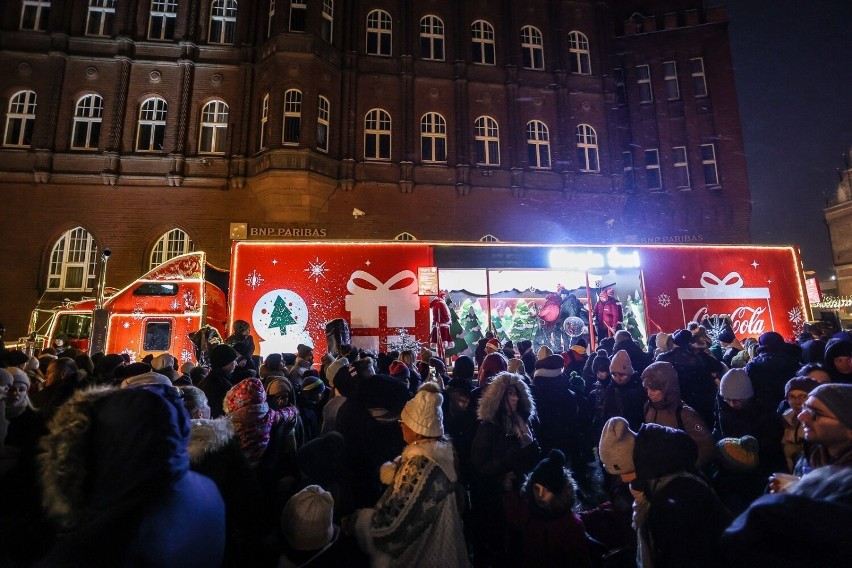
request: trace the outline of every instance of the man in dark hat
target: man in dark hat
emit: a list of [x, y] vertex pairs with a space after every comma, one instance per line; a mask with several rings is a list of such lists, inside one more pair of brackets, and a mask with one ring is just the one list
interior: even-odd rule
[[233, 386], [231, 379], [239, 355], [234, 348], [226, 344], [218, 344], [210, 351], [211, 372], [201, 382], [198, 386], [207, 396], [211, 410], [211, 418], [217, 418], [224, 415], [223, 402], [226, 394]]

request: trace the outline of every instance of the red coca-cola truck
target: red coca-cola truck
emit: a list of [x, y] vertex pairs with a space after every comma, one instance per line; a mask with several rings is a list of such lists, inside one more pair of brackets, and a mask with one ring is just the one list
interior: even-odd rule
[[[449, 350], [457, 354], [473, 348], [470, 341], [490, 328], [502, 339], [553, 337], [553, 321], [544, 321], [539, 312], [553, 294], [573, 295], [588, 314], [602, 290], [608, 290], [625, 307], [625, 325], [641, 340], [658, 331], [672, 332], [695, 320], [711, 327], [729, 325], [739, 338], [755, 337], [772, 328], [792, 340], [810, 317], [799, 252], [792, 246], [674, 245], [559, 245], [516, 243], [234, 241], [229, 274], [208, 265], [202, 252], [179, 256], [154, 269], [104, 301], [107, 352], [127, 352], [134, 358], [167, 350], [183, 361], [196, 359], [188, 334], [210, 324], [226, 337], [235, 319], [250, 322], [258, 354], [295, 351], [298, 344], [310, 344], [321, 354], [326, 349], [325, 323], [340, 317], [349, 323], [353, 344], [366, 348], [385, 349], [428, 341], [432, 324], [429, 305], [438, 289], [446, 291], [452, 303], [452, 338], [463, 348]], [[94, 302], [81, 302], [54, 310], [38, 337], [39, 346], [49, 345], [60, 331], [75, 345], [87, 349]], [[595, 333], [593, 324], [578, 332], [565, 325], [560, 333]]]

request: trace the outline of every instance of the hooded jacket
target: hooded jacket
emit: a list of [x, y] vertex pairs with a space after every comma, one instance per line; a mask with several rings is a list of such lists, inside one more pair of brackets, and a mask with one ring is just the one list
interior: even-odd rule
[[211, 480], [189, 470], [188, 442], [190, 434], [190, 421], [182, 402], [171, 387], [154, 385], [124, 389], [97, 388], [79, 392], [60, 408], [50, 426], [50, 432], [42, 441], [41, 465], [44, 507], [62, 529], [56, 544], [44, 560], [45, 565], [56, 566], [105, 565], [166, 566], [212, 566], [221, 564], [224, 545], [225, 522], [222, 498]]
[[852, 374], [843, 374], [835, 367], [834, 360], [836, 357], [852, 355], [852, 341], [847, 339], [833, 338], [826, 344], [824, 356], [824, 363], [826, 370], [829, 374], [832, 382], [850, 384], [852, 384]]
[[545, 452], [551, 449], [558, 449], [570, 455], [579, 447], [581, 441], [579, 437], [579, 410], [577, 397], [570, 387], [567, 377], [564, 373], [554, 377], [540, 375], [535, 377], [532, 382], [532, 394], [537, 402], [538, 433], [540, 445]]

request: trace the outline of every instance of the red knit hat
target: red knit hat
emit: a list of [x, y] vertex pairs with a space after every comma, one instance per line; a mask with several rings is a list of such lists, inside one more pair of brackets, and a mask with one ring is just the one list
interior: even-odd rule
[[496, 338], [492, 338], [487, 341], [485, 346], [486, 352], [491, 353], [500, 351], [501, 348], [499, 340]]

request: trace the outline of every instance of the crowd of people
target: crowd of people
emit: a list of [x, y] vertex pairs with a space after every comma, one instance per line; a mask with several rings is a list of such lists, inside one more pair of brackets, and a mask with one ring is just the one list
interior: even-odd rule
[[728, 327], [712, 338], [700, 324], [650, 337], [646, 349], [624, 329], [600, 341], [595, 352], [579, 337], [561, 354], [527, 340], [510, 347], [489, 336], [473, 354], [447, 362], [428, 349], [372, 353], [348, 345], [317, 358], [309, 345], [299, 345], [296, 352], [257, 357], [249, 324], [237, 321], [231, 336], [204, 354], [209, 366], [196, 366], [163, 352], [135, 362], [120, 353], [88, 355], [60, 343], [35, 357], [18, 350], [0, 350], [0, 527], [1, 566], [571, 566], [588, 567], [843, 566], [852, 561], [852, 541], [841, 536], [852, 527], [852, 335], [844, 331], [831, 338], [804, 335], [793, 342], [772, 331], [741, 340]]

